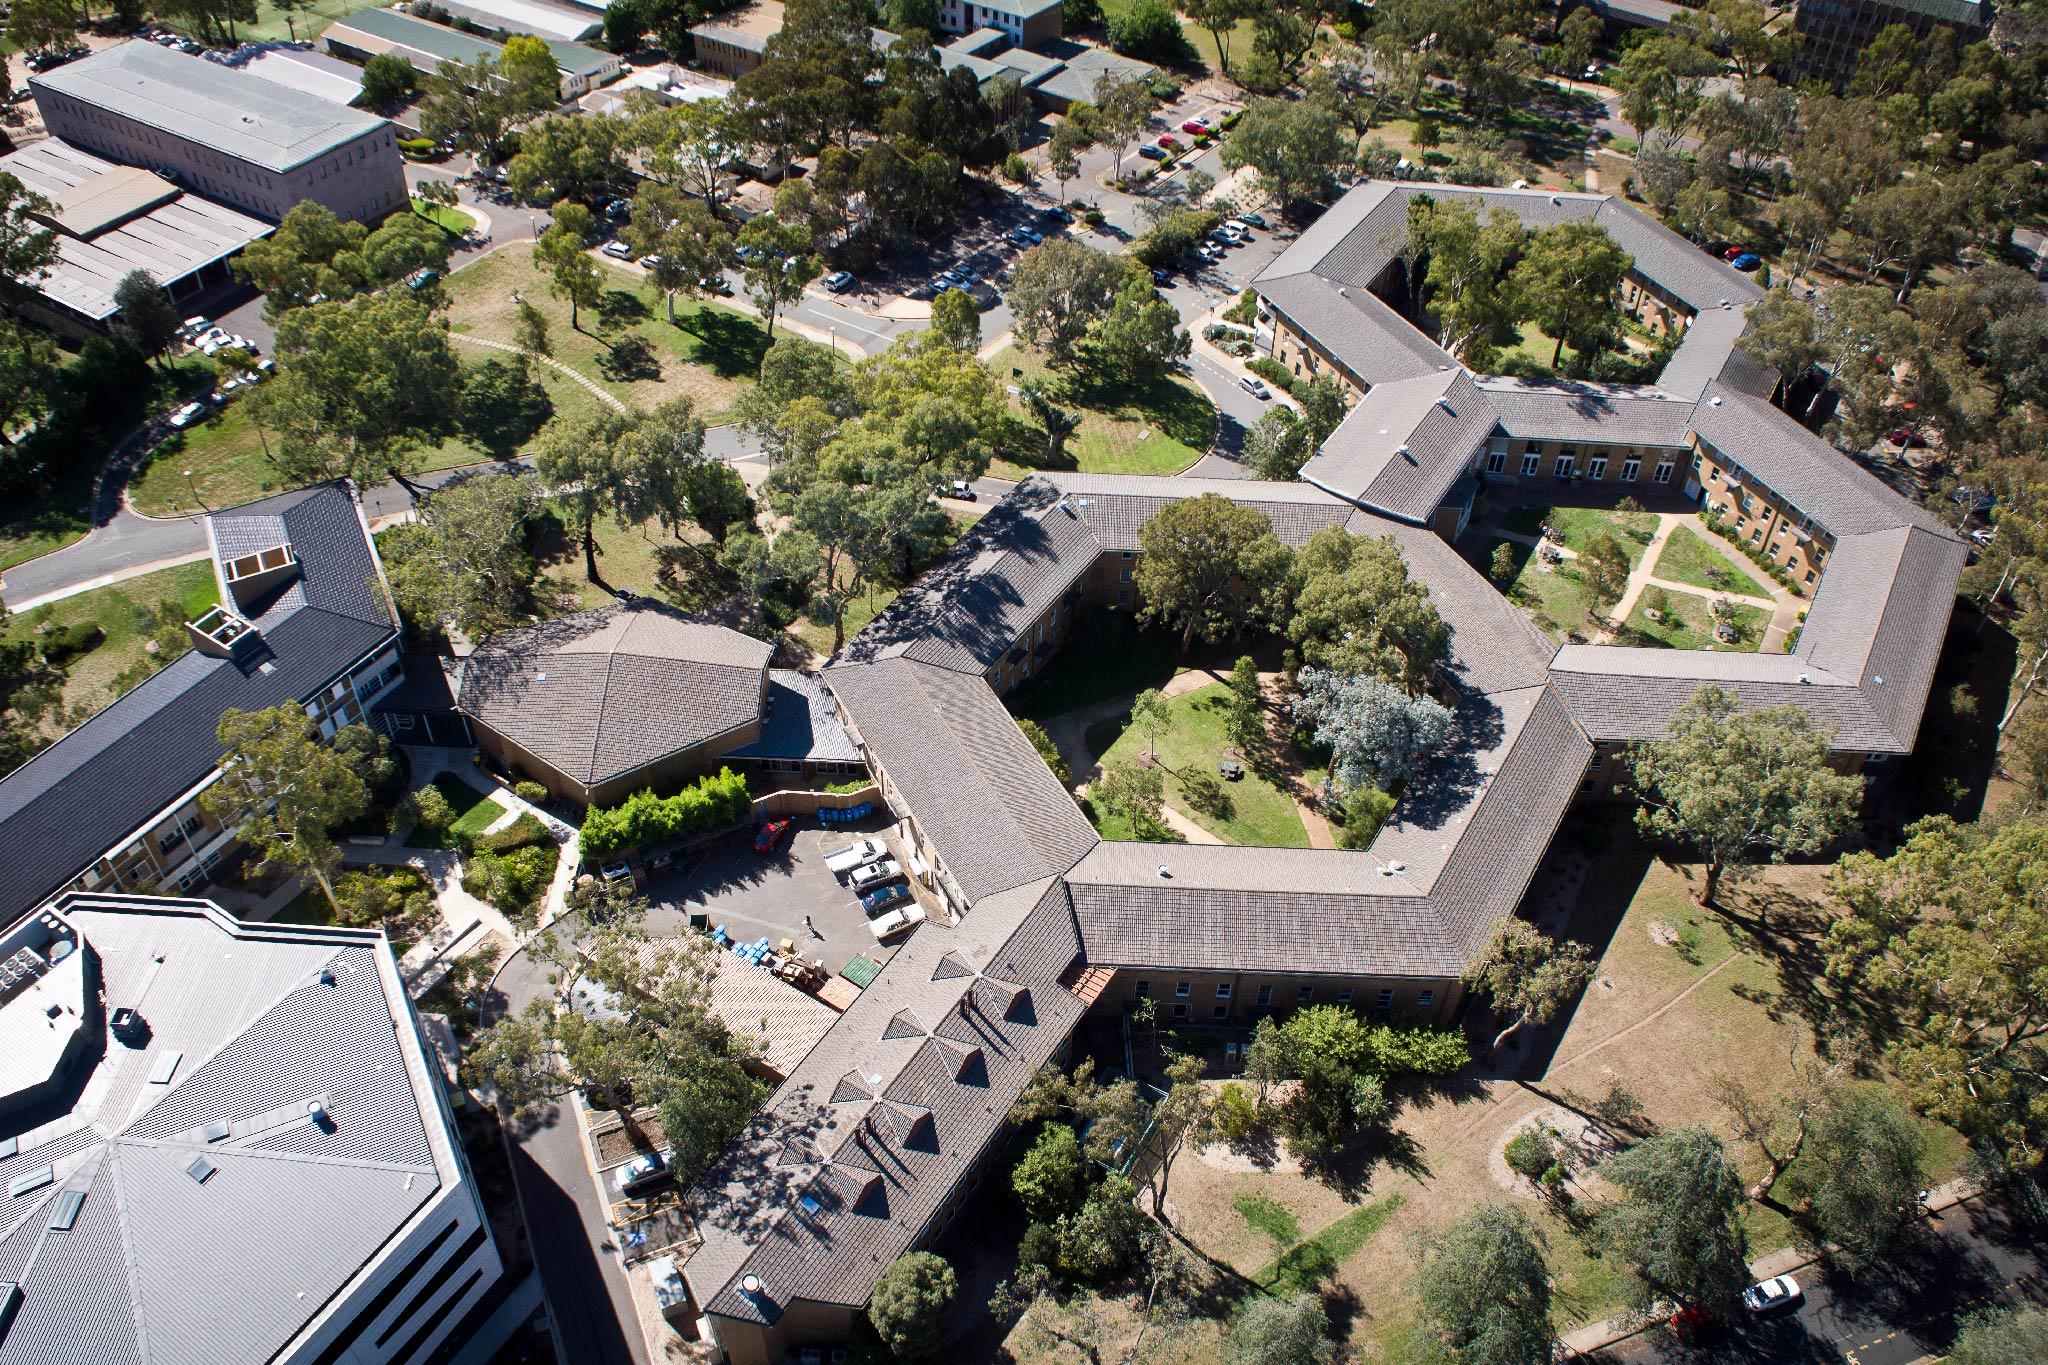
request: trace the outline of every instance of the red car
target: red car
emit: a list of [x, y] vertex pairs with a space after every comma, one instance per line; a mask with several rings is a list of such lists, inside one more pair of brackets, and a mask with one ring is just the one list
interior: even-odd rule
[[1170, 133], [1160, 135], [1157, 139], [1157, 144], [1163, 148], [1171, 148], [1178, 145], [1178, 139]]
[[1901, 426], [1886, 433], [1885, 440], [1902, 449], [1925, 445], [1924, 440], [1914, 428]]
[[1682, 1341], [1701, 1341], [1715, 1336], [1719, 1326], [1715, 1318], [1697, 1307], [1680, 1307], [1669, 1319], [1669, 1327], [1674, 1337]]
[[1739, 245], [1732, 245], [1725, 248], [1721, 254], [1724, 260], [1732, 262], [1738, 257], [1746, 253], [1748, 249]]
[[1207, 134], [1210, 130], [1206, 123], [1198, 119], [1190, 119], [1183, 122], [1180, 126], [1181, 131], [1197, 137]]
[[779, 818], [765, 822], [759, 827], [754, 844], [755, 852], [766, 855], [772, 852], [789, 836], [793, 823], [790, 818]]

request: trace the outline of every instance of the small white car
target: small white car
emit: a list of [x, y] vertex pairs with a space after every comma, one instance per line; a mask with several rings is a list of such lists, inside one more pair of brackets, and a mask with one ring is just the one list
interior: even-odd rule
[[828, 870], [841, 877], [886, 855], [887, 850], [881, 841], [869, 838], [827, 854], [825, 862]]
[[1744, 1290], [1742, 1296], [1745, 1306], [1753, 1313], [1768, 1313], [1798, 1303], [1804, 1295], [1796, 1279], [1789, 1275], [1780, 1275], [1763, 1280]]
[[848, 882], [851, 889], [857, 894], [866, 893], [903, 875], [902, 866], [894, 858], [884, 858], [856, 869], [849, 877]]
[[205, 404], [193, 402], [185, 405], [171, 415], [168, 422], [174, 429], [183, 430], [203, 416], [206, 411]]
[[1240, 378], [1239, 387], [1248, 394], [1262, 401], [1270, 399], [1271, 392], [1264, 382], [1253, 376], [1247, 375]]
[[871, 931], [879, 943], [924, 921], [925, 912], [914, 900], [869, 921]]
[[605, 243], [601, 248], [603, 254], [618, 260], [631, 260], [633, 256], [632, 248], [623, 241], [613, 240]]
[[614, 1171], [614, 1184], [620, 1195], [628, 1197], [636, 1196], [667, 1181], [672, 1175], [664, 1153], [642, 1153]]

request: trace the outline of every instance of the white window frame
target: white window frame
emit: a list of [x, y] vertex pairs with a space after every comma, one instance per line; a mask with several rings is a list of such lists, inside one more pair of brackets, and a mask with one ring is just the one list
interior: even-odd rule
[[1622, 468], [1621, 481], [1631, 483], [1638, 480], [1640, 473], [1641, 462], [1639, 458], [1630, 457], [1624, 460]]

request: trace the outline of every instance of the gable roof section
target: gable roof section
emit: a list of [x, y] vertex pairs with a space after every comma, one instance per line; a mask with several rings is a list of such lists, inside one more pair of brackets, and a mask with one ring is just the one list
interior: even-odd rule
[[982, 678], [902, 658], [867, 664], [837, 665], [824, 675], [851, 721], [856, 737], [919, 822], [969, 902], [1065, 871], [1098, 841], [1094, 830]]
[[353, 498], [338, 484], [271, 497], [215, 516], [209, 522], [219, 555], [229, 557], [291, 541], [302, 573], [255, 617], [267, 651], [255, 661], [240, 664], [189, 651], [0, 780], [0, 846], [10, 851], [0, 872], [0, 920], [25, 910], [53, 892], [213, 772], [219, 756], [217, 720], [228, 707], [255, 710], [306, 699], [396, 635], [381, 598], [377, 566]]
[[1501, 431], [1510, 438], [1659, 446], [1675, 449], [1686, 445], [1693, 403], [1638, 386], [1574, 382], [1539, 383], [1510, 377], [1484, 377], [1475, 384], [1497, 416]]
[[1302, 471], [1303, 480], [1375, 511], [1418, 524], [1425, 523], [1495, 428], [1496, 412], [1467, 372], [1455, 370], [1375, 385], [1351, 410]]
[[1431, 374], [1454, 366], [1455, 360], [1365, 286], [1341, 284], [1310, 271], [1298, 274], [1260, 279], [1260, 298], [1310, 337], [1349, 373], [1375, 385]]
[[464, 665], [456, 703], [464, 712], [581, 784], [594, 787], [758, 721], [770, 644], [641, 597], [590, 612], [492, 635]]

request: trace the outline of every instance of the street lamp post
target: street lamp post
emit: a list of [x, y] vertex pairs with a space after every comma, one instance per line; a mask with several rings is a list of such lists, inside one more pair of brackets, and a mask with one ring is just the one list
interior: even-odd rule
[[195, 503], [210, 513], [210, 509], [197, 492], [194, 477], [194, 470], [187, 468], [182, 472], [188, 483], [188, 488]]

